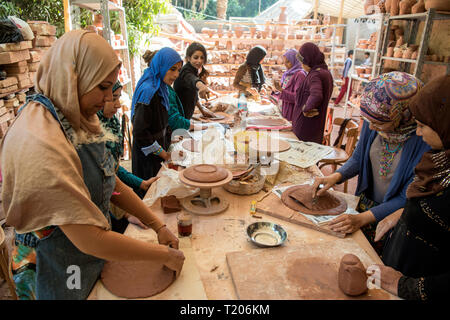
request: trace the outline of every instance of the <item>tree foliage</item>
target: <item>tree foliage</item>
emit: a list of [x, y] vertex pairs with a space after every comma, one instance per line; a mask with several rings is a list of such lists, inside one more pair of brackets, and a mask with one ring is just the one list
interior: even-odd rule
[[[141, 39], [141, 33], [150, 34], [154, 34], [158, 32], [159, 28], [154, 23], [154, 17], [159, 13], [163, 13], [167, 12], [169, 0], [124, 0], [123, 3], [126, 14], [128, 42], [130, 54], [132, 56], [138, 53], [138, 45]], [[0, 0], [0, 17], [5, 17], [9, 15], [14, 15], [25, 21], [30, 20], [40, 20], [47, 21], [57, 27], [57, 37], [61, 36], [65, 32], [64, 25], [64, 9], [63, 0]], [[85, 9], [80, 9], [80, 24], [82, 28], [92, 23], [92, 12]], [[111, 12], [111, 26], [115, 33], [121, 33], [118, 12]]]

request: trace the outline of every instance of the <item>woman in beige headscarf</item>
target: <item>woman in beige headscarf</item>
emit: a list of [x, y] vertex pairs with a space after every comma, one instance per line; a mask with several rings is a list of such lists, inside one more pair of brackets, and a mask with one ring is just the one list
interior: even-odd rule
[[[0, 147], [0, 158], [3, 177], [2, 202], [7, 224], [15, 227], [16, 235], [12, 268], [19, 298], [58, 299], [85, 299], [95, 283], [102, 269], [104, 261], [145, 260], [159, 261], [179, 273], [184, 259], [183, 253], [178, 250], [178, 240], [167, 228], [143, 203], [138, 197], [115, 176], [112, 156], [104, 146], [109, 137], [104, 134], [96, 114], [106, 102], [112, 100], [112, 87], [117, 79], [120, 63], [110, 45], [98, 35], [85, 31], [72, 31], [59, 38], [40, 63], [35, 84], [38, 94], [30, 97], [5, 136]], [[110, 219], [108, 210], [110, 201], [139, 219], [158, 233], [159, 244], [150, 244], [129, 238], [121, 234], [110, 231]], [[74, 287], [68, 284], [73, 266], [77, 266], [81, 277]]]

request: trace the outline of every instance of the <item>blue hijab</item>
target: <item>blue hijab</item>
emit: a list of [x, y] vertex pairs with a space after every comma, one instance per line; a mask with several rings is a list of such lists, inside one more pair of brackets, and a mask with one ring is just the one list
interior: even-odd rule
[[137, 103], [151, 104], [149, 103], [157, 91], [162, 99], [162, 103], [167, 110], [169, 110], [169, 94], [167, 85], [163, 81], [164, 78], [168, 70], [174, 65], [182, 60], [179, 54], [174, 49], [166, 47], [158, 51], [153, 58], [149, 67], [145, 69], [144, 73], [138, 82], [133, 96], [132, 103], [131, 118], [133, 118], [135, 107]]

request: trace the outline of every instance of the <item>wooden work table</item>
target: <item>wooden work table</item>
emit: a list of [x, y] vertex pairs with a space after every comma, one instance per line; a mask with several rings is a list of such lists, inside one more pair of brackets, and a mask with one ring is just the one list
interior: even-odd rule
[[[230, 203], [229, 207], [225, 212], [211, 216], [203, 216], [193, 215], [193, 232], [191, 238], [180, 238], [180, 249], [184, 251], [188, 261], [188, 266], [184, 268], [179, 279], [172, 286], [180, 282], [174, 292], [164, 293], [154, 297], [154, 299], [215, 299], [227, 300], [238, 299], [231, 275], [226, 260], [226, 254], [230, 252], [261, 250], [249, 241], [246, 232], [247, 226], [253, 222], [262, 221], [274, 222], [280, 225], [286, 230], [288, 237], [282, 247], [300, 247], [320, 243], [332, 242], [340, 239], [334, 236], [259, 213], [262, 219], [258, 219], [250, 215], [250, 205], [252, 200], [257, 200], [266, 193], [262, 191], [255, 195], [243, 196], [230, 193], [220, 187], [212, 189], [213, 193], [226, 200]], [[346, 237], [363, 249], [374, 263], [383, 263], [360, 230]], [[159, 199], [151, 207], [152, 211], [161, 218], [170, 230], [177, 235], [177, 228], [176, 213], [164, 214]], [[143, 230], [134, 225], [130, 224], [125, 233], [131, 237], [151, 241], [156, 239], [155, 232], [148, 230]], [[99, 281], [91, 294], [90, 299], [117, 299], [104, 289], [98, 290], [101, 286]], [[305, 182], [312, 181], [314, 177], [323, 175], [316, 165], [306, 169], [297, 168], [304, 173]], [[347, 201], [349, 207], [356, 208], [358, 198], [348, 194], [343, 194]], [[292, 138], [296, 137], [292, 132], [282, 132], [282, 136]], [[278, 299], [276, 295], [269, 299]], [[188, 273], [183, 279], [183, 272]], [[279, 250], [279, 247], [270, 250]], [[191, 279], [185, 279], [188, 275]]]

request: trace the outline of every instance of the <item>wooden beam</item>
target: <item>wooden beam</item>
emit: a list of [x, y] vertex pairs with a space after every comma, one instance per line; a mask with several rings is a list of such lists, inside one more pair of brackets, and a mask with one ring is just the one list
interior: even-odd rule
[[64, 7], [64, 19], [65, 31], [66, 33], [70, 31], [71, 29], [71, 23], [70, 18], [71, 20], [70, 13], [70, 9], [69, 0], [65, 0], [63, 1]]
[[317, 19], [318, 15], [318, 12], [319, 0], [315, 0], [314, 9], [314, 19]]
[[344, 1], [346, 0], [341, 0], [340, 7], [339, 17], [338, 20], [338, 24], [342, 24], [342, 19], [344, 7]]

